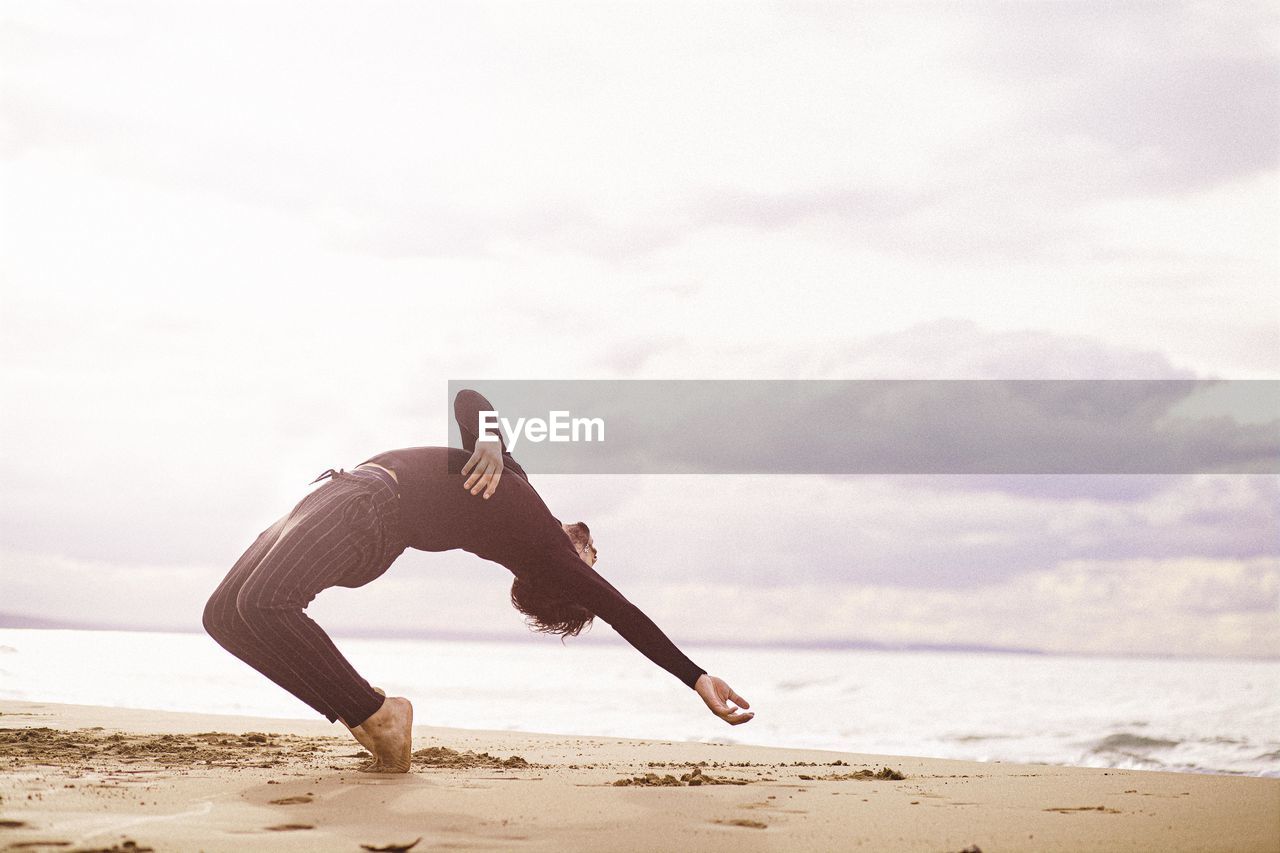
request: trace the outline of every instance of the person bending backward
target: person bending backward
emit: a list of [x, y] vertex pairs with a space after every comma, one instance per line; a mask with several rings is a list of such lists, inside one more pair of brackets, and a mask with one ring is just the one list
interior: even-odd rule
[[[320, 627], [303, 612], [318, 592], [333, 586], [360, 587], [381, 576], [407, 547], [431, 552], [461, 549], [503, 565], [514, 574], [510, 601], [538, 631], [574, 637], [599, 616], [638, 650], [694, 690], [712, 712], [734, 726], [752, 719], [749, 704], [723, 681], [691, 662], [651, 620], [593, 569], [599, 554], [586, 523], [563, 524], [552, 515], [506, 448], [499, 431], [478, 442], [478, 412], [494, 409], [479, 393], [464, 389], [453, 402], [465, 448], [419, 447], [384, 452], [348, 471], [326, 471], [312, 483], [329, 478], [257, 538], [213, 593], [203, 612], [203, 626], [220, 645], [332, 721], [341, 720], [373, 757], [361, 771], [407, 773], [411, 761], [412, 705], [405, 697], [387, 697], [359, 675]], [[450, 462], [465, 480], [450, 474]]]

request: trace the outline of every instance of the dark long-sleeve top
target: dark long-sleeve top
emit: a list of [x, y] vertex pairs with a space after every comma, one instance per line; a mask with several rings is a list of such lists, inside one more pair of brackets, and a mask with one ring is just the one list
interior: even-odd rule
[[441, 447], [414, 447], [384, 452], [367, 460], [395, 471], [401, 491], [401, 532], [408, 547], [432, 552], [461, 549], [504, 566], [514, 574], [580, 604], [607, 623], [641, 653], [692, 688], [704, 670], [696, 665], [637, 607], [581, 559], [561, 524], [529, 483], [526, 473], [503, 447], [504, 471], [498, 487], [488, 501], [464, 489], [460, 471], [474, 449], [479, 411], [494, 408], [478, 393], [464, 390], [455, 401], [455, 414], [462, 432], [464, 449]]

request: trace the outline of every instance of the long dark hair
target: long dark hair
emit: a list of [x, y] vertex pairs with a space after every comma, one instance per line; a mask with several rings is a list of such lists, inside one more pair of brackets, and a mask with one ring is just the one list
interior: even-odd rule
[[[514, 607], [526, 617], [526, 623], [532, 630], [542, 633], [557, 634], [563, 637], [576, 636], [593, 623], [594, 613], [581, 605], [531, 581], [517, 576], [513, 582], [511, 590], [511, 601]], [[590, 531], [584, 522], [568, 525], [568, 533], [575, 546], [581, 548], [589, 541]]]
[[534, 631], [565, 636], [576, 636], [593, 623], [594, 615], [590, 610], [576, 603], [549, 592], [531, 581], [517, 577], [512, 584], [511, 601], [514, 607], [526, 617], [526, 624]]

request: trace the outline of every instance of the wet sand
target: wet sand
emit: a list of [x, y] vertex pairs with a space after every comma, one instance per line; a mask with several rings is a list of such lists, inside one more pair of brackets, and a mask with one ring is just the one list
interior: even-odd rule
[[[973, 762], [743, 746], [415, 727], [414, 769], [405, 776], [373, 776], [355, 771], [367, 755], [340, 727], [325, 723], [0, 701], [0, 851], [359, 851], [363, 850], [642, 851], [821, 851], [828, 850], [963, 851], [1280, 851], [1280, 779]], [[749, 724], [733, 734], [749, 737]]]

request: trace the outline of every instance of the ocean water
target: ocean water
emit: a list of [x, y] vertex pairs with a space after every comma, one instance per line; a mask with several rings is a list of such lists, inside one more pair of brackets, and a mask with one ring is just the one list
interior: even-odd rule
[[[747, 724], [732, 728], [709, 713], [697, 695], [628, 646], [585, 636], [568, 641], [534, 635], [519, 643], [338, 638], [339, 646], [366, 677], [390, 693], [413, 698], [417, 723], [454, 727], [819, 748], [877, 754], [1280, 777], [1280, 662], [1076, 657], [954, 652], [743, 649], [687, 646], [686, 652], [750, 701], [758, 716]], [[54, 630], [0, 629], [0, 698], [291, 718], [315, 718], [315, 713], [200, 634]]]

